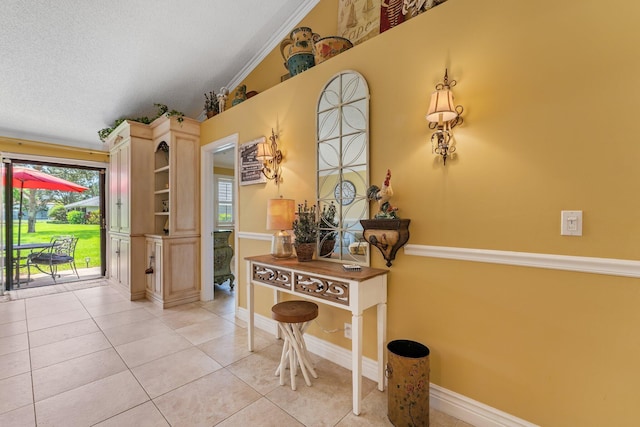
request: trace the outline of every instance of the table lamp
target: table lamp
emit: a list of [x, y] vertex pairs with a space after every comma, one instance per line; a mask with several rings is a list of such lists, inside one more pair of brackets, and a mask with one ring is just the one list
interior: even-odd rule
[[281, 198], [277, 199], [272, 199], [268, 200], [267, 213], [267, 224], [266, 228], [269, 230], [279, 230], [272, 236], [271, 255], [275, 258], [287, 258], [291, 257], [293, 253], [293, 249], [291, 235], [285, 230], [291, 230], [295, 215], [295, 201], [291, 199], [286, 199]]

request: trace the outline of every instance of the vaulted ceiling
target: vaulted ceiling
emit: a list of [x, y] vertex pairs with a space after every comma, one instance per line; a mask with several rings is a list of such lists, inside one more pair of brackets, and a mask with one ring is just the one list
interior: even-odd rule
[[154, 103], [161, 103], [195, 118], [202, 117], [205, 92], [236, 86], [320, 0], [55, 0], [8, 0], [3, 2], [0, 18], [0, 136], [40, 141], [105, 151], [97, 135], [97, 130], [111, 126], [118, 117], [155, 116]]

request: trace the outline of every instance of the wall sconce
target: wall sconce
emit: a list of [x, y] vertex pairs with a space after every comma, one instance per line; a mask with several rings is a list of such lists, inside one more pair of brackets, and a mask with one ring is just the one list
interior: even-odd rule
[[281, 182], [281, 173], [280, 164], [283, 160], [283, 156], [281, 151], [278, 147], [277, 141], [278, 137], [272, 129], [272, 134], [269, 138], [269, 142], [262, 142], [257, 145], [257, 150], [256, 159], [262, 162], [263, 166], [261, 171], [268, 180], [273, 180], [277, 183]]
[[292, 229], [292, 225], [295, 217], [295, 200], [279, 198], [280, 199], [272, 199], [268, 200], [267, 213], [267, 223], [266, 228], [269, 230], [279, 230], [272, 236], [271, 255], [275, 258], [290, 258], [293, 254], [293, 248], [291, 236], [286, 230]]
[[396, 255], [397, 251], [408, 242], [409, 236], [409, 229], [410, 219], [384, 219], [377, 218], [368, 220], [360, 220], [363, 230], [363, 236], [366, 241], [379, 249], [386, 261], [386, 266], [391, 267]]
[[452, 139], [452, 128], [464, 122], [461, 116], [464, 108], [460, 105], [455, 106], [451, 89], [458, 83], [455, 80], [449, 81], [447, 69], [445, 70], [444, 81], [435, 86], [436, 91], [432, 93], [429, 108], [425, 119], [429, 122], [429, 128], [436, 131], [431, 136], [432, 149], [435, 154], [442, 156], [444, 164], [446, 165], [446, 159], [456, 151], [455, 143]]

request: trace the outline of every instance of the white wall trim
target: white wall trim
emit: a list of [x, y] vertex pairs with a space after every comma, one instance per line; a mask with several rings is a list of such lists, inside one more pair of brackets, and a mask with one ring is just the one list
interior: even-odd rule
[[404, 253], [408, 255], [468, 261], [511, 265], [528, 267], [552, 269], [608, 275], [639, 278], [640, 274], [640, 261], [618, 259], [531, 253], [494, 250], [433, 246], [409, 244], [405, 246]]
[[[305, 341], [309, 351], [321, 357], [331, 361], [349, 370], [352, 366], [351, 351], [311, 335], [305, 335]], [[255, 327], [275, 335], [277, 328], [277, 323], [270, 318], [256, 313], [254, 316], [254, 321]], [[377, 382], [377, 361], [371, 359], [363, 356], [363, 365], [362, 363], [363, 376]], [[238, 307], [237, 316], [240, 320], [248, 321], [248, 312], [246, 308]]]
[[[494, 408], [434, 384], [430, 382], [430, 406], [449, 415], [478, 427], [536, 427], [535, 425]], [[309, 351], [317, 355], [333, 362], [351, 371], [351, 351], [311, 335], [305, 335], [305, 340]], [[255, 327], [275, 335], [277, 327], [276, 322], [265, 316], [254, 314]], [[377, 381], [377, 361], [363, 357], [362, 367], [364, 377]], [[248, 322], [248, 310], [239, 306], [235, 315], [241, 320]]]
[[449, 415], [478, 427], [538, 427], [536, 425], [524, 420], [449, 390], [432, 383], [430, 383], [430, 406]]
[[[537, 268], [553, 269], [625, 277], [640, 278], [640, 261], [620, 259], [561, 255], [480, 249], [450, 247], [408, 244], [404, 248], [404, 253], [407, 255], [458, 260], [509, 265]], [[238, 237], [248, 239], [270, 241], [272, 236], [267, 233], [239, 232]]]
[[249, 232], [237, 232], [238, 239], [239, 238], [248, 239], [252, 240], [271, 241], [272, 239], [272, 234], [265, 233]]
[[264, 43], [263, 48], [254, 55], [254, 56], [226, 86], [230, 91], [241, 83], [262, 61], [275, 47], [279, 45], [282, 39], [289, 35], [293, 26], [298, 24], [318, 4], [320, 0], [306, 0], [296, 9], [275, 33]]
[[15, 161], [17, 160], [46, 162], [64, 165], [71, 167], [76, 166], [82, 166], [96, 168], [107, 168], [109, 164], [108, 161], [103, 162], [101, 161], [94, 161], [75, 159], [60, 157], [56, 157], [16, 153], [10, 152], [1, 152], [0, 155], [2, 159]]

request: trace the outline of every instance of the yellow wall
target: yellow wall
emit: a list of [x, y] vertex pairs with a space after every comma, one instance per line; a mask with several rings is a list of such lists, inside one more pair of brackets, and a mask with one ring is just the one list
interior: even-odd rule
[[[241, 84], [247, 85], [247, 91], [255, 90], [261, 93], [280, 83], [282, 75], [287, 75], [288, 71], [284, 64], [284, 59], [278, 46], [263, 59], [263, 60], [247, 77]], [[322, 37], [337, 35], [338, 5], [338, 0], [320, 0], [314, 9], [295, 27], [302, 26], [307, 26]], [[235, 88], [231, 93], [235, 94]]]
[[[635, 128], [640, 69], [638, 20], [640, 5], [625, 0], [556, 2], [552, 6], [537, 2], [451, 0], [434, 9], [270, 89], [203, 123], [201, 132], [203, 144], [238, 132], [241, 143], [269, 134], [272, 126], [279, 129], [285, 157], [281, 194], [299, 201], [315, 198], [315, 103], [324, 84], [340, 70], [357, 70], [365, 76], [371, 91], [370, 182], [379, 183], [389, 167], [400, 216], [412, 219], [410, 244], [418, 244], [638, 260], [640, 171], [636, 164], [640, 154]], [[638, 279], [410, 256], [400, 252], [389, 273], [388, 339], [415, 339], [431, 348], [431, 382], [529, 421], [546, 426], [634, 426], [638, 421], [636, 384], [640, 382], [638, 326], [640, 322], [640, 289]], [[424, 117], [433, 86], [441, 80], [446, 66], [458, 84], [454, 90], [457, 102], [465, 106], [464, 125], [455, 129], [459, 155], [444, 166], [431, 152]], [[277, 186], [271, 183], [240, 187], [240, 232], [269, 232], [265, 230], [266, 199], [278, 196]], [[584, 210], [584, 236], [560, 237], [560, 210]], [[283, 74], [282, 62], [268, 58], [246, 82], [272, 79]], [[336, 21], [335, 0], [322, 0], [305, 21], [316, 30], [311, 18]], [[269, 242], [239, 239], [238, 257], [267, 253]], [[365, 313], [365, 356], [375, 359], [374, 312]], [[344, 313], [322, 306], [319, 321], [327, 330], [349, 320]], [[257, 310], [268, 317], [271, 294], [260, 289]], [[348, 342], [336, 335], [325, 335], [315, 327], [311, 333], [349, 349]], [[245, 306], [244, 270], [238, 288], [240, 306]], [[385, 267], [380, 254], [372, 252], [372, 266]]]
[[234, 170], [232, 169], [220, 167], [214, 167], [214, 174], [220, 175], [233, 176], [234, 174]]
[[108, 152], [95, 151], [46, 143], [6, 137], [0, 136], [0, 151], [21, 154], [35, 155], [61, 158], [102, 162], [108, 162]]

